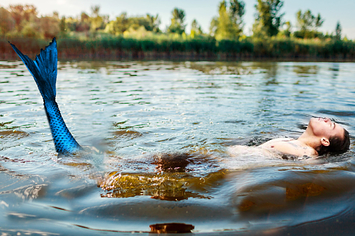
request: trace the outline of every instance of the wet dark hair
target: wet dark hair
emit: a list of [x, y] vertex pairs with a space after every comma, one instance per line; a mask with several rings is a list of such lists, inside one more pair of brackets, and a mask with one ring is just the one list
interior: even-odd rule
[[349, 133], [345, 128], [344, 130], [344, 135], [342, 138], [337, 136], [333, 136], [329, 138], [330, 145], [328, 146], [324, 146], [322, 145], [318, 151], [318, 154], [321, 155], [328, 153], [340, 154], [346, 152], [348, 149], [349, 151], [350, 142], [350, 138]]

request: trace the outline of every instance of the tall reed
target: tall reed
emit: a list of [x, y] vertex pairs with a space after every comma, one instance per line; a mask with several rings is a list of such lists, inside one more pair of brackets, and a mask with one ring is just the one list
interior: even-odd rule
[[[240, 40], [227, 40], [217, 41], [213, 38], [209, 37], [189, 38], [178, 38], [160, 37], [139, 39], [119, 37], [98, 37], [94, 39], [81, 39], [73, 37], [58, 38], [59, 59], [116, 59], [120, 58], [135, 59], [157, 59], [161, 58], [168, 59], [224, 59], [228, 60], [249, 59], [269, 59], [292, 60], [346, 60], [350, 61], [355, 60], [355, 42], [338, 40], [310, 40], [288, 39], [271, 38], [263, 39], [247, 38]], [[39, 48], [43, 48], [48, 44], [47, 40], [26, 38], [15, 38], [10, 40], [12, 43], [16, 44], [21, 51], [33, 57], [39, 52]], [[4, 38], [0, 38], [0, 59], [17, 59], [16, 55], [8, 43], [9, 39]]]

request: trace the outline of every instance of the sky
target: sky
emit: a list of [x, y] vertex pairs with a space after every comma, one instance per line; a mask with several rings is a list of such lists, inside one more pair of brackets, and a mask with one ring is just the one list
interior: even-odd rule
[[[101, 14], [109, 15], [112, 21], [123, 12], [127, 12], [128, 16], [144, 15], [147, 13], [154, 15], [159, 14], [161, 21], [160, 29], [164, 30], [170, 24], [171, 12], [176, 7], [184, 10], [186, 14], [187, 33], [189, 32], [191, 23], [195, 18], [201, 26], [204, 32], [208, 32], [210, 23], [213, 16], [218, 16], [218, 3], [222, 0], [131, 0], [1, 0], [0, 6], [7, 8], [11, 4], [32, 4], [36, 7], [40, 15], [50, 15], [55, 11], [59, 12], [60, 17], [63, 16], [79, 16], [81, 12], [91, 13], [91, 6], [99, 5]], [[342, 29], [342, 35], [346, 36], [350, 39], [355, 39], [355, 0], [284, 0], [284, 4], [280, 12], [285, 14], [282, 20], [291, 22], [292, 26], [296, 26], [296, 12], [300, 10], [304, 11], [309, 9], [316, 16], [319, 12], [325, 21], [320, 29], [323, 32], [334, 32], [338, 21], [340, 22]], [[244, 34], [251, 35], [251, 30], [255, 17], [256, 10], [255, 9], [256, 0], [244, 0], [246, 13], [243, 18], [245, 24], [244, 29]]]

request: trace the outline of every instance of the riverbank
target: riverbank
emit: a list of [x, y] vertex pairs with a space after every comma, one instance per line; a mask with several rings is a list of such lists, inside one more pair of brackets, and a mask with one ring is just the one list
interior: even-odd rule
[[[260, 40], [247, 38], [243, 40], [237, 41], [226, 40], [218, 41], [212, 38], [206, 38], [178, 40], [130, 39], [132, 38], [115, 37], [117, 38], [105, 38], [81, 40], [76, 38], [64, 38], [58, 39], [58, 56], [59, 60], [148, 60], [225, 60], [232, 61], [245, 60], [249, 61], [258, 60], [293, 61], [355, 61], [355, 42], [351, 41], [335, 40], [326, 40], [270, 39]], [[9, 45], [8, 41], [16, 45], [23, 53], [28, 55], [32, 58], [39, 53], [39, 49], [44, 47], [50, 43], [46, 40], [25, 38], [8, 39], [0, 38], [0, 60], [16, 60], [18, 57]]]

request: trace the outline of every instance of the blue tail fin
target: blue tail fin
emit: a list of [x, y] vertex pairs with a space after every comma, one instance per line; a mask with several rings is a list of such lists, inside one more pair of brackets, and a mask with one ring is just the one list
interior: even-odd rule
[[56, 89], [57, 67], [57, 43], [54, 37], [53, 40], [44, 50], [41, 49], [40, 55], [37, 55], [35, 61], [33, 61], [27, 56], [21, 53], [14, 45], [10, 43], [12, 47], [24, 63], [34, 78], [40, 92], [44, 100], [51, 100], [55, 98], [56, 94]]
[[76, 141], [69, 131], [61, 115], [57, 104], [55, 100], [56, 92], [57, 64], [57, 44], [55, 39], [43, 50], [36, 57], [34, 61], [27, 56], [21, 53], [14, 45], [10, 43], [12, 47], [24, 63], [32, 75], [43, 98], [47, 117], [57, 152], [61, 154], [71, 154], [81, 149], [80, 145]]

